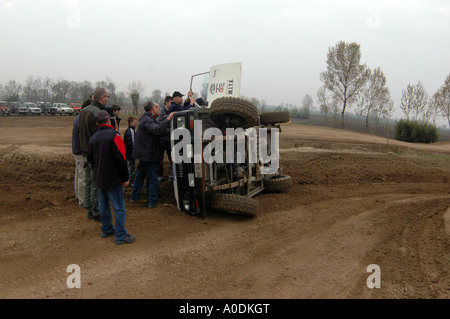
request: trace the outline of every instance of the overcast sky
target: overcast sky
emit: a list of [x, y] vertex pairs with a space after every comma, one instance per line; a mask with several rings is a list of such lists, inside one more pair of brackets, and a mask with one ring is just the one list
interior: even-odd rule
[[144, 94], [149, 95], [156, 88], [163, 92], [188, 91], [191, 75], [208, 71], [211, 66], [231, 62], [242, 62], [242, 79], [241, 94], [247, 97], [255, 97], [273, 105], [288, 103], [299, 105], [306, 94], [310, 94], [316, 101], [316, 92], [321, 85], [319, 74], [326, 69], [327, 51], [341, 40], [361, 44], [362, 62], [372, 69], [380, 67], [385, 74], [395, 106], [398, 110], [402, 91], [410, 83], [422, 82], [430, 95], [435, 93], [450, 72], [450, 1], [402, 1], [398, 0], [380, 1], [342, 0], [338, 1], [262, 0], [199, 0], [195, 1], [181, 0], [0, 0], [0, 84], [12, 79], [23, 83], [29, 75], [79, 81], [88, 80], [94, 83], [111, 77], [123, 92], [131, 81], [141, 80], [146, 89]]

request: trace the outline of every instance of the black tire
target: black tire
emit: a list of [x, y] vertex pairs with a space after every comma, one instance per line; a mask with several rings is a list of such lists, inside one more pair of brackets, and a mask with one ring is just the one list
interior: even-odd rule
[[213, 101], [210, 108], [210, 117], [213, 122], [220, 127], [241, 128], [245, 129], [254, 126], [258, 124], [258, 112], [256, 106], [250, 102], [240, 98], [232, 97], [222, 97]]
[[271, 192], [284, 192], [288, 190], [293, 184], [292, 178], [290, 176], [286, 175], [278, 175], [264, 180], [264, 186], [266, 191]]
[[285, 111], [281, 110], [282, 111], [265, 111], [260, 113], [260, 123], [263, 125], [267, 125], [279, 123], [285, 123], [290, 121], [290, 116], [289, 111]]
[[259, 206], [259, 202], [255, 199], [244, 196], [233, 194], [218, 193], [214, 193], [211, 198], [211, 208], [216, 210], [236, 212], [242, 214], [251, 216], [255, 216], [258, 210]]

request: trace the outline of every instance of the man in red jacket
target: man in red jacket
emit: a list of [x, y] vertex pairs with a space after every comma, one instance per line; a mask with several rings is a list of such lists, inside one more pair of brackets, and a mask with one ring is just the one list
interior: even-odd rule
[[[128, 185], [129, 181], [124, 142], [111, 124], [109, 112], [100, 109], [95, 116], [98, 127], [97, 131], [92, 135], [89, 141], [87, 158], [92, 166], [95, 183], [98, 191], [98, 202], [101, 224], [101, 237], [104, 238], [114, 235], [116, 244], [131, 243], [135, 242], [135, 237], [128, 234], [125, 228], [125, 223], [126, 213], [124, 196], [122, 187]], [[109, 201], [113, 205], [115, 216], [115, 228], [112, 224], [112, 216]]]

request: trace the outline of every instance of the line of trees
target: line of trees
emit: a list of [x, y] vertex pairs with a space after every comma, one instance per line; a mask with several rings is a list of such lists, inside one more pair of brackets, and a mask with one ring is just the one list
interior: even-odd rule
[[[132, 81], [127, 87], [125, 91], [119, 91], [116, 84], [112, 79], [108, 77], [104, 80], [93, 83], [87, 80], [78, 82], [74, 81], [69, 81], [61, 78], [55, 79], [48, 77], [43, 78], [38, 76], [30, 75], [23, 84], [14, 80], [10, 80], [4, 84], [0, 84], [0, 100], [8, 102], [22, 101], [25, 102], [36, 102], [40, 101], [47, 102], [59, 102], [63, 103], [78, 102], [82, 102], [91, 96], [97, 87], [105, 87], [109, 92], [110, 98], [107, 104], [116, 104], [123, 105], [129, 98], [132, 104], [134, 113], [138, 114], [138, 105], [145, 88], [141, 81]], [[170, 93], [166, 93], [163, 97], [161, 90], [157, 89], [153, 91], [149, 99], [163, 105], [164, 97]]]
[[[341, 113], [341, 122], [344, 126], [344, 114], [350, 107], [354, 107], [355, 113], [366, 118], [366, 126], [369, 127], [369, 117], [373, 114], [388, 121], [393, 116], [394, 106], [387, 83], [386, 77], [380, 67], [371, 70], [365, 64], [361, 64], [361, 50], [359, 44], [341, 41], [329, 49], [327, 56], [327, 70], [320, 73], [320, 79], [323, 84], [316, 93], [320, 111], [327, 117], [330, 112]], [[437, 118], [442, 117], [446, 118], [450, 127], [450, 74], [440, 89], [430, 98], [422, 83], [410, 84], [402, 92], [400, 108], [408, 120], [418, 121], [435, 125]]]
[[[369, 127], [369, 118], [373, 117], [387, 121], [394, 115], [394, 104], [387, 83], [387, 79], [380, 67], [369, 69], [366, 64], [361, 64], [361, 49], [359, 44], [340, 41], [334, 47], [330, 47], [327, 54], [327, 70], [320, 73], [320, 79], [323, 84], [316, 93], [320, 112], [324, 114], [326, 122], [329, 114], [341, 114], [341, 122], [344, 126], [345, 112], [350, 108], [354, 108], [355, 113], [361, 117], [365, 117], [366, 126]], [[146, 88], [140, 81], [133, 81], [127, 87], [126, 91], [118, 91], [115, 82], [107, 76], [106, 81], [99, 81], [93, 84], [89, 81], [70, 81], [30, 75], [23, 85], [12, 79], [0, 87], [0, 99], [8, 102], [13, 101], [26, 101], [35, 102], [39, 101], [60, 102], [82, 102], [92, 94], [96, 87], [106, 87], [110, 94], [109, 103], [115, 103], [121, 105], [129, 98], [133, 106], [133, 111], [137, 114], [139, 100]], [[446, 118], [450, 128], [450, 73], [442, 86], [430, 97], [421, 81], [416, 84], [409, 84], [402, 92], [400, 107], [407, 120], [419, 121], [435, 125], [437, 118], [441, 117]], [[277, 107], [290, 109], [292, 117], [303, 118], [309, 118], [309, 112], [313, 105], [313, 98], [308, 94], [302, 99], [300, 107], [282, 104]], [[161, 90], [155, 89], [149, 98], [162, 106], [164, 98], [168, 93], [163, 96]], [[264, 111], [267, 106], [266, 102], [253, 97], [248, 99], [257, 106], [259, 110]], [[206, 97], [207, 86], [203, 86], [201, 96]]]

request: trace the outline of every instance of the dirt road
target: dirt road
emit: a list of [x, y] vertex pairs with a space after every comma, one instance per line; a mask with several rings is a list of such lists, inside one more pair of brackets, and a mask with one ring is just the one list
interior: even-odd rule
[[[116, 247], [112, 238], [100, 239], [99, 223], [87, 220], [85, 210], [77, 205], [73, 189], [74, 163], [71, 153], [71, 127], [74, 117], [0, 117], [0, 298], [302, 298], [450, 298], [450, 235], [445, 232], [444, 214], [450, 206], [450, 144], [413, 145], [340, 130], [288, 124], [283, 125], [280, 139], [282, 172], [293, 177], [294, 185], [286, 194], [259, 194], [260, 210], [255, 218], [213, 212], [203, 219], [185, 215], [176, 209], [172, 188], [166, 180], [160, 184], [160, 208], [151, 211], [137, 204], [127, 204], [126, 226], [130, 234], [136, 236], [136, 243]], [[81, 271], [81, 289], [67, 288], [67, 266], [77, 264]], [[367, 278], [373, 274], [366, 269], [372, 264], [379, 265], [381, 288], [368, 289]], [[129, 198], [130, 188], [125, 188], [125, 197]]]

